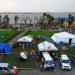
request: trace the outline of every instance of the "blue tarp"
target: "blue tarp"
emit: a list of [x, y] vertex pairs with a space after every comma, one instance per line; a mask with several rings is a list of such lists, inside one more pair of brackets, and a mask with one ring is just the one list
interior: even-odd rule
[[10, 50], [11, 52], [10, 47], [8, 43], [0, 43], [0, 52], [6, 51], [5, 52], [6, 55], [10, 55]]
[[64, 42], [61, 41], [57, 44], [60, 46], [64, 46]]

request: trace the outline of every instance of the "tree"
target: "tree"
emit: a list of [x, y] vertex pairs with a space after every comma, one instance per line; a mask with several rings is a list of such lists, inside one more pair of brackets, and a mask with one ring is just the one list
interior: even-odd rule
[[48, 24], [50, 24], [54, 19], [54, 17], [48, 14], [47, 13]]
[[47, 13], [43, 13], [43, 24], [46, 23], [44, 21], [47, 21]]
[[27, 15], [24, 19], [25, 25], [26, 25], [28, 19]]
[[39, 23], [40, 29], [43, 29], [43, 18], [44, 17], [40, 16]]
[[15, 24], [19, 23], [18, 22], [19, 18], [16, 14], [14, 18]]
[[64, 20], [65, 22], [64, 18], [60, 18], [62, 19], [58, 18], [60, 19], [58, 20], [61, 26], [63, 26]]
[[4, 29], [5, 28], [9, 28], [9, 23], [10, 17], [9, 19], [8, 15], [5, 15], [3, 18]]
[[2, 16], [0, 14], [0, 25], [2, 21]]
[[43, 22], [47, 16], [47, 13], [43, 13]]
[[2, 16], [0, 14], [0, 28], [2, 24]]
[[43, 13], [43, 17], [47, 15], [47, 13]]
[[29, 20], [31, 26], [32, 21], [31, 17]]
[[48, 21], [48, 25], [49, 24], [54, 20], [54, 17], [49, 14], [45, 13], [43, 13], [43, 20], [45, 20], [45, 17]]
[[43, 17], [41, 19], [40, 17], [41, 28], [44, 29], [49, 28], [49, 25], [53, 22], [54, 18], [54, 17], [47, 13], [43, 13]]
[[36, 15], [34, 18], [34, 25], [35, 27], [38, 26], [38, 19]]
[[38, 19], [36, 15], [34, 18], [34, 25], [37, 21], [38, 23]]
[[70, 13], [68, 16], [68, 20], [69, 26], [70, 27], [74, 20], [74, 15], [73, 17]]

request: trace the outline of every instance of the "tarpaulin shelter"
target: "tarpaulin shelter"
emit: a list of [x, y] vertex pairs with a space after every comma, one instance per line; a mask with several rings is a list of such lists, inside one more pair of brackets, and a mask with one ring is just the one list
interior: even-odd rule
[[0, 43], [0, 52], [5, 52], [6, 55], [10, 55], [11, 52], [9, 51], [11, 51], [10, 48], [9, 44], [7, 43]]
[[17, 43], [23, 48], [27, 47], [25, 48], [29, 48], [33, 47], [34, 40], [32, 36], [31, 35], [27, 35], [23, 37], [19, 39], [18, 39]]
[[61, 40], [63, 43], [74, 44], [75, 44], [75, 35], [67, 32], [58, 32], [60, 33], [55, 33], [51, 38], [54, 42], [59, 43]]
[[19, 39], [18, 42], [32, 42], [33, 38], [31, 35], [27, 35], [29, 36], [25, 36]]
[[54, 44], [47, 41], [45, 41], [43, 42], [38, 44], [38, 55], [42, 54], [40, 53], [45, 51], [51, 53], [52, 55], [52, 53], [57, 51], [58, 50]]
[[64, 46], [64, 42], [60, 41], [57, 45], [62, 46]]

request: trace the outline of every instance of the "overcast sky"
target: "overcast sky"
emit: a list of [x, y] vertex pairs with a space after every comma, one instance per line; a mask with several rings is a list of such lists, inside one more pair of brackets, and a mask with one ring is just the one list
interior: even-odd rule
[[0, 0], [0, 12], [75, 12], [75, 0]]

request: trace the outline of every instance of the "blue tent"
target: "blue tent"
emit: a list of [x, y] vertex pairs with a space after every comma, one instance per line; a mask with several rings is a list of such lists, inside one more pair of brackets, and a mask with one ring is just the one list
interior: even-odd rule
[[0, 52], [3, 52], [4, 51], [6, 55], [10, 55], [10, 48], [8, 43], [0, 43]]

